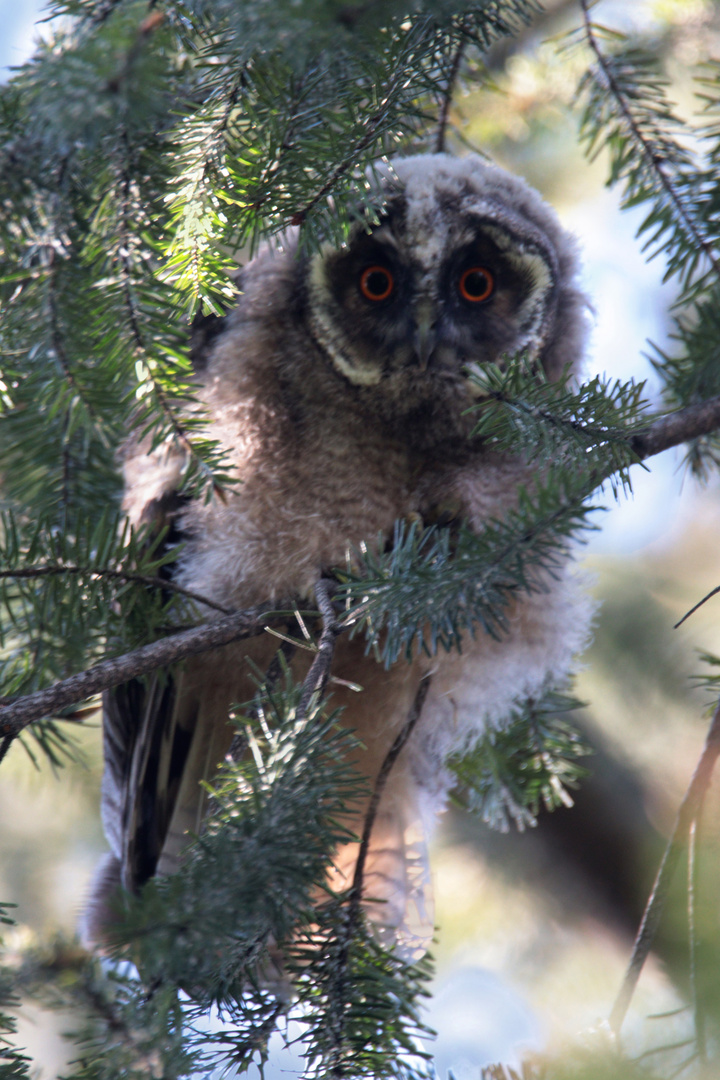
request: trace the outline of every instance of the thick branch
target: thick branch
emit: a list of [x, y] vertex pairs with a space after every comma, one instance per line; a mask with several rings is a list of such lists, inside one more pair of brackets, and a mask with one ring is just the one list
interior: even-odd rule
[[671, 414], [657, 418], [646, 427], [632, 435], [629, 441], [632, 448], [640, 459], [645, 459], [677, 445], [710, 433], [720, 428], [720, 394], [680, 410]]
[[680, 806], [673, 831], [663, 856], [635, 941], [632, 954], [621, 989], [612, 1010], [609, 1021], [612, 1030], [618, 1035], [635, 990], [642, 968], [652, 946], [662, 914], [673, 875], [693, 824], [700, 813], [720, 750], [720, 703], [714, 713], [703, 751], [685, 796]]
[[287, 613], [270, 612], [259, 607], [251, 610], [238, 611], [219, 620], [179, 632], [115, 658], [104, 660], [85, 671], [61, 681], [46, 689], [27, 695], [0, 707], [0, 737], [14, 737], [28, 724], [128, 680], [240, 639], [259, 635], [267, 623], [287, 619]]

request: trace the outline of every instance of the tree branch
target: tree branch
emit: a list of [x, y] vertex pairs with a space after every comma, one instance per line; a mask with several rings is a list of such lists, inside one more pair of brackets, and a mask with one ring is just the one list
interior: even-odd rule
[[693, 824], [697, 819], [703, 804], [717, 759], [720, 754], [720, 702], [715, 711], [701, 756], [685, 796], [680, 806], [673, 831], [666, 848], [636, 936], [632, 954], [621, 988], [610, 1015], [609, 1024], [616, 1036], [618, 1035], [637, 984], [644, 963], [649, 953], [658, 928], [673, 875]]
[[373, 115], [368, 118], [364, 125], [364, 134], [357, 139], [347, 154], [331, 173], [327, 180], [305, 205], [291, 216], [290, 225], [301, 226], [315, 206], [332, 193], [340, 180], [349, 172], [355, 168], [360, 157], [375, 141], [381, 129], [395, 93], [405, 76], [401, 67], [389, 80], [385, 93]]
[[720, 585], [714, 588], [692, 607], [673, 627], [673, 629], [677, 629], [693, 614], [710, 599], [720, 592]]
[[696, 246], [701, 249], [718, 277], [720, 277], [720, 264], [710, 243], [702, 236], [674, 185], [663, 168], [662, 159], [655, 153], [640, 129], [625, 95], [617, 84], [606, 58], [598, 43], [589, 14], [588, 0], [580, 0], [587, 41], [589, 46], [595, 55], [607, 87], [615, 100], [620, 114], [633, 138], [640, 149], [648, 166], [657, 177], [665, 193], [672, 203], [685, 228]]
[[341, 626], [337, 619], [333, 608], [331, 594], [334, 582], [321, 578], [315, 585], [315, 594], [323, 621], [323, 627], [316, 655], [305, 679], [297, 713], [301, 717], [305, 716], [313, 699], [322, 697], [329, 677], [337, 638], [345, 627]]
[[631, 448], [643, 460], [675, 446], [710, 433], [720, 428], [720, 394], [667, 415], [658, 417], [630, 437]]
[[73, 565], [50, 565], [23, 567], [12, 570], [0, 570], [0, 579], [28, 579], [63, 574], [94, 577], [107, 577], [141, 584], [178, 593], [206, 606], [225, 614], [234, 614], [233, 609], [223, 606], [199, 593], [185, 588], [169, 580], [154, 576], [105, 568], [97, 568]]
[[[342, 932], [342, 943], [339, 951], [334, 974], [334, 1001], [345, 1002], [345, 987], [349, 958], [350, 944], [360, 916], [364, 873], [372, 831], [383, 792], [391, 771], [420, 718], [430, 685], [431, 675], [427, 673], [421, 680], [410, 711], [404, 724], [386, 755], [375, 781], [369, 804], [364, 818], [362, 835]], [[346, 1075], [337, 1058], [341, 1051], [344, 1034], [344, 1012], [342, 1008], [333, 1024], [336, 1049], [336, 1059], [330, 1075], [340, 1078]]]
[[[445, 151], [446, 132], [448, 124], [449, 112], [460, 66], [468, 41], [462, 36], [453, 53], [445, 89], [443, 93], [441, 107], [438, 118], [437, 132], [434, 150], [437, 154]], [[463, 34], [466, 22], [462, 21], [458, 30]]]
[[425, 674], [421, 680], [413, 704], [403, 727], [398, 734], [386, 756], [376, 778], [367, 812], [365, 816], [362, 837], [351, 889], [348, 922], [356, 920], [361, 900], [364, 871], [372, 831], [382, 795], [390, 773], [416, 725], [420, 717], [431, 684], [431, 674]]
[[287, 612], [273, 612], [261, 607], [238, 611], [219, 620], [176, 633], [117, 657], [104, 660], [85, 671], [61, 681], [46, 689], [19, 698], [0, 707], [0, 737], [14, 737], [31, 722], [55, 713], [61, 709], [86, 699], [106, 689], [195, 655], [240, 639], [260, 635], [268, 622], [287, 619]]
[[[287, 613], [269, 613], [269, 607], [232, 613], [219, 620], [182, 631], [118, 657], [102, 661], [86, 671], [61, 681], [46, 689], [17, 699], [0, 707], [0, 738], [13, 738], [28, 724], [130, 679], [236, 640], [261, 633], [266, 623], [287, 618]], [[706, 434], [720, 427], [720, 395], [658, 419], [630, 436], [630, 444], [641, 460], [690, 439]], [[328, 581], [320, 581], [317, 587], [317, 599], [324, 621], [319, 651], [306, 679], [308, 696], [303, 695], [302, 707], [306, 708], [313, 693], [324, 687], [330, 668], [335, 639], [348, 626], [332, 615]], [[194, 597], [205, 604], [209, 602], [199, 595]]]

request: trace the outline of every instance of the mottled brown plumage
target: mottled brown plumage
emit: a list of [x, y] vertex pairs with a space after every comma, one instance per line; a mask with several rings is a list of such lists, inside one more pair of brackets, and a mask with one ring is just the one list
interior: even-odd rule
[[[243, 272], [241, 299], [212, 341], [199, 378], [212, 436], [220, 440], [241, 483], [227, 501], [177, 503], [175, 493], [184, 463], [176, 448], [132, 449], [126, 459], [126, 511], [135, 524], [172, 512], [185, 542], [174, 571], [177, 582], [226, 606], [274, 605], [310, 594], [317, 579], [344, 561], [350, 546], [391, 534], [397, 518], [436, 519], [441, 506], [454, 505], [475, 530], [512, 508], [533, 467], [519, 458], [496, 455], [471, 436], [473, 389], [467, 370], [524, 350], [552, 377], [577, 366], [583, 345], [585, 300], [577, 288], [574, 246], [541, 198], [521, 181], [473, 156], [459, 160], [438, 154], [397, 160], [387, 174], [388, 212], [369, 234], [359, 225], [344, 248], [299, 257], [292, 241], [258, 256]], [[364, 884], [370, 914], [411, 951], [423, 945], [432, 929], [426, 839], [450, 784], [444, 761], [450, 752], [469, 745], [488, 725], [501, 725], [514, 704], [564, 676], [587, 634], [589, 606], [568, 575], [514, 604], [502, 642], [480, 634], [456, 653], [400, 661], [388, 672], [364, 654], [363, 641], [339, 639], [333, 674], [364, 687], [359, 693], [337, 684], [332, 703], [345, 707], [344, 722], [358, 732], [366, 748], [356, 756], [359, 769], [372, 780], [412, 705], [422, 674], [434, 673], [421, 719], [390, 777], [375, 826]], [[135, 888], [151, 875], [176, 870], [188, 832], [200, 830], [204, 808], [200, 781], [212, 773], [230, 746], [227, 707], [254, 694], [250, 660], [265, 670], [277, 646], [268, 636], [189, 661], [178, 679], [142, 693], [129, 686], [106, 702], [104, 821], [113, 853], [103, 875], [89, 929], [99, 933], [109, 882]], [[357, 848], [337, 853], [336, 882], [351, 875]], [[306, 662], [293, 661], [300, 677]]]

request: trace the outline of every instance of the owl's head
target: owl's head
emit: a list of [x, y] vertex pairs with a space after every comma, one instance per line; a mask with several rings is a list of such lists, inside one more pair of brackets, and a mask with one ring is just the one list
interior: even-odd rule
[[523, 353], [536, 359], [551, 380], [578, 364], [585, 334], [586, 301], [575, 282], [577, 266], [573, 239], [561, 228], [552, 210], [525, 182], [475, 156], [458, 159], [442, 154], [397, 159], [384, 173], [388, 206], [380, 222], [369, 231], [358, 225], [342, 249], [323, 249], [307, 266], [308, 317], [313, 336], [340, 376], [369, 395], [373, 386], [412, 406], [452, 385], [472, 394], [467, 372], [509, 354]]

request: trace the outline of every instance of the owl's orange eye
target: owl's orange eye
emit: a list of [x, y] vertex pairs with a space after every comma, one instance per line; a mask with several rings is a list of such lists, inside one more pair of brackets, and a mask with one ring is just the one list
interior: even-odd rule
[[384, 301], [390, 296], [394, 288], [394, 279], [392, 273], [386, 268], [379, 265], [373, 265], [364, 270], [360, 279], [360, 289], [365, 298], [372, 301]]
[[491, 296], [494, 290], [494, 278], [491, 272], [483, 267], [476, 266], [463, 271], [459, 281], [459, 290], [463, 299], [476, 303], [485, 301]]

